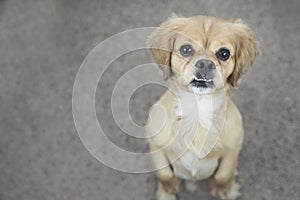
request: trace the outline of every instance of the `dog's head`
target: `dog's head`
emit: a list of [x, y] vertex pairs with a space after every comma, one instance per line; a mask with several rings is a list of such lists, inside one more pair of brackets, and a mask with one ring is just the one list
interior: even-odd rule
[[250, 28], [239, 19], [235, 20], [225, 20], [212, 17], [203, 16], [199, 16], [188, 18], [173, 16], [170, 19], [160, 25], [158, 29], [151, 34], [149, 41], [149, 45], [154, 59], [160, 66], [166, 79], [170, 78], [173, 82], [183, 89], [201, 94], [206, 93], [211, 93], [222, 88], [227, 84], [235, 87], [240, 76], [252, 62], [259, 51], [257, 43], [253, 33]]

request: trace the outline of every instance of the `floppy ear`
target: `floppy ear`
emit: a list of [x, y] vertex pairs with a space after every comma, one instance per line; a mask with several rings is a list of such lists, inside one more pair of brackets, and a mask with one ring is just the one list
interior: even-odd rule
[[181, 25], [184, 18], [176, 16], [177, 15], [172, 15], [168, 20], [160, 25], [160, 27], [155, 30], [150, 36], [148, 41], [148, 45], [150, 48], [152, 55], [152, 56], [156, 63], [158, 63], [160, 67], [163, 72], [163, 76], [166, 81], [172, 74], [171, 65], [171, 58], [175, 39], [176, 31]]
[[252, 63], [255, 57], [259, 54], [260, 50], [259, 49], [258, 44], [252, 31], [247, 25], [243, 23], [241, 19], [235, 19], [237, 20], [233, 20], [233, 30], [232, 30], [236, 37], [236, 46], [235, 61], [235, 65], [234, 69], [232, 73], [228, 78], [228, 82], [233, 86], [236, 86], [239, 78], [240, 78], [241, 74], [243, 74]]

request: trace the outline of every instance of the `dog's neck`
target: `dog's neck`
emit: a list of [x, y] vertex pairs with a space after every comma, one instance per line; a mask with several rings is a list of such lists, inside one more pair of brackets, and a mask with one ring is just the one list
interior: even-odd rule
[[177, 105], [176, 114], [177, 118], [181, 121], [179, 132], [186, 144], [190, 144], [192, 149], [197, 153], [200, 158], [205, 157], [211, 150], [217, 142], [222, 130], [222, 126], [225, 119], [225, 115], [227, 106], [227, 90], [222, 90], [209, 94], [196, 94], [188, 91], [176, 90], [177, 100]]
[[215, 92], [207, 94], [199, 94], [173, 87], [171, 88], [172, 92], [176, 95], [177, 103], [176, 115], [181, 118], [189, 118], [192, 114], [197, 114], [201, 124], [207, 128], [208, 128], [212, 117], [220, 112], [223, 112], [226, 107], [228, 90], [229, 89], [225, 88], [220, 90], [216, 90]]

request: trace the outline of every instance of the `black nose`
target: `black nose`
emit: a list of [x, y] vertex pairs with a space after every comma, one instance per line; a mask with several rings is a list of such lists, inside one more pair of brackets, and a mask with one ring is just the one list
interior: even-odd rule
[[202, 60], [198, 60], [195, 65], [196, 67], [205, 71], [210, 71], [214, 69], [216, 69], [216, 67], [214, 63], [210, 60], [200, 59]]

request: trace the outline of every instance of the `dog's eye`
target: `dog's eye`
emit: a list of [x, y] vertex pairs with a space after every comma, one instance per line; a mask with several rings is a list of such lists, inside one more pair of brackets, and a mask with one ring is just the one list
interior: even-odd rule
[[181, 46], [180, 50], [180, 54], [184, 57], [188, 57], [194, 54], [194, 50], [191, 45], [187, 44], [182, 46]]
[[222, 48], [220, 49], [216, 52], [216, 57], [221, 60], [224, 61], [228, 60], [230, 56], [230, 51], [228, 49]]

